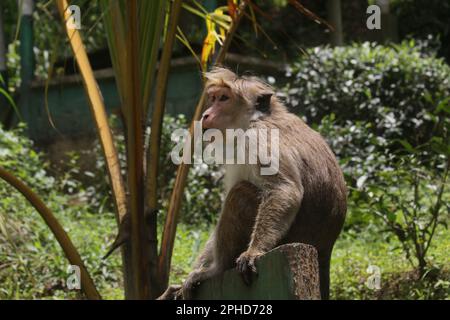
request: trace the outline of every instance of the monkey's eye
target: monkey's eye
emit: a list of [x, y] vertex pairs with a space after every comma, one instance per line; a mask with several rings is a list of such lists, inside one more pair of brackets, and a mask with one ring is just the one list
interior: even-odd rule
[[222, 95], [219, 99], [219, 101], [226, 101], [230, 98], [228, 96], [224, 95]]

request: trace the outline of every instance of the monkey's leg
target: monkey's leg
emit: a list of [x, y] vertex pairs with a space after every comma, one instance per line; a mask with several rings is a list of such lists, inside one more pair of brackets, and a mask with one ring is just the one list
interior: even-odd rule
[[251, 274], [256, 272], [255, 260], [276, 246], [284, 238], [291, 226], [297, 214], [300, 207], [303, 194], [303, 189], [294, 183], [284, 182], [264, 191], [261, 197], [261, 201], [252, 234], [250, 243], [248, 249], [240, 255], [236, 262], [237, 268], [242, 274], [245, 282], [249, 283], [251, 278]]
[[215, 253], [216, 253], [215, 260], [222, 269], [222, 271], [235, 267], [236, 260], [242, 252], [246, 250], [248, 246], [256, 219], [260, 202], [260, 189], [253, 184], [247, 181], [241, 181], [234, 186], [228, 193], [216, 230]]
[[246, 181], [242, 181], [235, 185], [229, 192], [227, 196], [216, 228], [198, 262], [198, 268], [189, 275], [183, 286], [183, 296], [187, 299], [191, 297], [191, 291], [198, 283], [223, 272], [235, 266], [235, 261], [241, 252], [247, 249], [251, 234], [258, 210], [259, 200], [259, 189], [251, 183]]

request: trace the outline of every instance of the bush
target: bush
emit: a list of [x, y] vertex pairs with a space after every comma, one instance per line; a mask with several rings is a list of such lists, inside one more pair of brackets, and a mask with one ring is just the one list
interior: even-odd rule
[[9, 131], [4, 131], [0, 125], [0, 165], [6, 170], [14, 173], [15, 176], [28, 184], [32, 185], [36, 188], [35, 191], [39, 193], [49, 193], [56, 186], [56, 180], [52, 177], [47, 175], [46, 171], [49, 167], [48, 163], [44, 161], [41, 155], [32, 149], [33, 145], [32, 141], [24, 136], [24, 126], [20, 125], [17, 129]]
[[284, 89], [288, 103], [294, 112], [304, 115], [309, 123], [320, 123], [325, 116], [334, 113], [336, 125], [349, 126], [348, 121], [370, 123], [370, 132], [387, 140], [404, 139], [413, 146], [426, 142], [434, 136], [442, 136], [441, 127], [436, 127], [431, 115], [440, 104], [448, 110], [450, 91], [450, 67], [441, 60], [436, 58], [422, 47], [417, 47], [412, 40], [399, 45], [385, 46], [367, 43], [338, 48], [320, 47], [309, 50], [307, 56], [294, 63], [288, 73], [290, 84]]
[[427, 253], [438, 225], [443, 224], [445, 229], [449, 219], [443, 214], [450, 209], [447, 204], [450, 195], [447, 181], [450, 146], [449, 134], [450, 128], [450, 68], [441, 61], [428, 54], [426, 46], [414, 47], [412, 42], [392, 47], [375, 46], [370, 44], [356, 45], [344, 48], [320, 48], [311, 50], [310, 55], [293, 66], [291, 73], [293, 81], [285, 90], [293, 110], [304, 114], [308, 122], [326, 138], [339, 159], [349, 188], [349, 210], [346, 226], [347, 231], [375, 234], [383, 230], [387, 239], [395, 237], [411, 265], [418, 269], [419, 276], [423, 276], [432, 266], [427, 257]]
[[[180, 214], [181, 221], [187, 224], [211, 223], [216, 221], [221, 209], [222, 184], [218, 181], [222, 178], [223, 174], [218, 165], [194, 164], [189, 172]], [[160, 163], [159, 183], [160, 191], [159, 202], [162, 210], [160, 218], [167, 212], [171, 194], [175, 181], [177, 166], [171, 161], [170, 152], [176, 144], [170, 140], [172, 132], [179, 128], [187, 128], [186, 118], [182, 115], [180, 115], [175, 118], [171, 116], [165, 116], [164, 121], [161, 144], [161, 153], [163, 156]]]

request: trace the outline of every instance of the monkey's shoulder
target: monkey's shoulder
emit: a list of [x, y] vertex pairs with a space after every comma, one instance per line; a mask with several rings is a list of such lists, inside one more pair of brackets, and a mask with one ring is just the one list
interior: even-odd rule
[[249, 129], [266, 129], [270, 130], [277, 129], [280, 133], [280, 137], [284, 136], [287, 137], [300, 136], [306, 133], [314, 135], [315, 134], [319, 134], [311, 128], [298, 116], [290, 112], [286, 111], [287, 112], [280, 112], [272, 114], [268, 114], [250, 122]]

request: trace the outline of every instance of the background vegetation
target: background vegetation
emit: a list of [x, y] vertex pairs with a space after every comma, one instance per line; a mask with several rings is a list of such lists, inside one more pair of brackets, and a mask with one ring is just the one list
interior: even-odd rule
[[[393, 1], [392, 10], [399, 16], [401, 38], [409, 38], [400, 44], [355, 43], [339, 48], [324, 46], [306, 47], [317, 44], [313, 35], [297, 45], [304, 35], [325, 32], [313, 24], [290, 28], [298, 23], [297, 13], [284, 9], [285, 1], [261, 1], [261, 8], [273, 15], [274, 21], [262, 20], [261, 24], [269, 37], [260, 34], [255, 42], [252, 23], [245, 23], [232, 51], [286, 60], [290, 64], [285, 77], [267, 79], [278, 88], [281, 96], [293, 111], [326, 137], [341, 163], [349, 188], [349, 210], [344, 232], [336, 244], [332, 262], [331, 296], [335, 299], [450, 299], [450, 272], [449, 267], [450, 235], [448, 231], [450, 195], [448, 176], [449, 157], [450, 69], [448, 62], [450, 6], [441, 1]], [[49, 162], [50, 156], [40, 150], [26, 137], [23, 125], [11, 130], [0, 129], [0, 165], [16, 175], [41, 195], [70, 235], [105, 298], [123, 298], [120, 255], [116, 253], [106, 260], [101, 260], [116, 233], [112, 202], [99, 143], [95, 140], [88, 149], [71, 151], [61, 162]], [[40, 217], [17, 192], [0, 180], [0, 299], [23, 298], [77, 298], [82, 297], [65, 287], [68, 263]], [[197, 165], [190, 173], [180, 216], [181, 222], [176, 238], [170, 283], [180, 283], [191, 269], [193, 261], [209, 235], [220, 210], [222, 173], [220, 168]], [[60, 57], [68, 54], [56, 35], [50, 44], [48, 34], [59, 34], [60, 25], [55, 22], [55, 12], [39, 0], [36, 13], [36, 46], [37, 76], [47, 77], [53, 53]], [[176, 128], [189, 126], [186, 118], [181, 116], [164, 118], [162, 144], [159, 183], [159, 207], [166, 212], [175, 177], [175, 167], [170, 160], [170, 134]], [[99, 21], [97, 1], [88, 1], [91, 10], [85, 40], [91, 52], [105, 47], [103, 26]], [[18, 57], [13, 43], [9, 51], [10, 89], [18, 86]], [[368, 270], [369, 266], [378, 266], [381, 272], [381, 288], [376, 290], [367, 288], [366, 281], [372, 275]], [[110, 118], [118, 143], [119, 159], [125, 160], [124, 136], [116, 118]], [[186, 33], [192, 36], [194, 48], [201, 43], [202, 26], [185, 20]], [[355, 31], [351, 40], [360, 40], [365, 34], [347, 18], [344, 27]], [[306, 6], [318, 14], [324, 11], [324, 1], [304, 1]], [[12, 42], [16, 21], [6, 14], [7, 33]], [[361, 2], [346, 1], [346, 6], [359, 6]], [[186, 49], [178, 43], [176, 50], [180, 55]], [[9, 3], [4, 5], [6, 13], [14, 11]], [[273, 43], [279, 44], [273, 52]]]

